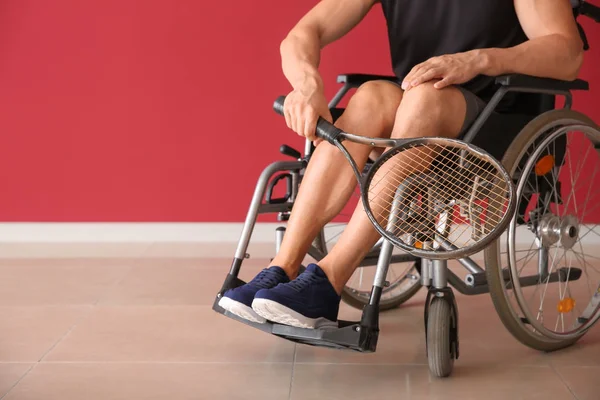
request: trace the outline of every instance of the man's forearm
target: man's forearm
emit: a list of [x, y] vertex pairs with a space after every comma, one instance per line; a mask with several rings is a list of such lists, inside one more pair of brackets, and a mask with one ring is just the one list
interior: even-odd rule
[[295, 90], [305, 91], [312, 91], [322, 89], [323, 83], [320, 75], [318, 71], [318, 67], [320, 59], [320, 44], [318, 36], [312, 37], [310, 33], [291, 33], [281, 44], [280, 49], [283, 73]]
[[583, 51], [581, 41], [577, 39], [572, 39], [559, 34], [554, 34], [533, 39], [511, 48], [503, 49], [494, 48], [477, 50], [480, 54], [481, 66], [481, 73], [485, 75], [494, 76], [513, 73], [564, 80], [575, 80], [583, 61]]

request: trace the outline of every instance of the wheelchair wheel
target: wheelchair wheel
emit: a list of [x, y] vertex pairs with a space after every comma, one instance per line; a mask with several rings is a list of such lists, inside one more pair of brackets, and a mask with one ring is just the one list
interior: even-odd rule
[[[384, 311], [398, 307], [411, 298], [421, 289], [420, 276], [420, 259], [416, 259], [412, 256], [394, 250], [394, 262], [390, 265], [387, 276], [387, 286], [383, 289], [380, 304], [380, 310]], [[342, 294], [342, 301], [355, 308], [361, 309], [368, 304], [376, 268], [377, 258], [381, 245], [378, 243], [365, 258], [363, 265], [356, 270], [344, 288]], [[328, 250], [333, 246], [344, 230], [353, 210], [359, 199], [358, 194], [350, 200], [349, 204], [333, 223], [327, 225], [316, 238], [313, 244], [322, 254], [327, 254]]]
[[529, 347], [543, 351], [553, 351], [572, 345], [600, 318], [600, 268], [591, 238], [600, 235], [595, 226], [600, 220], [600, 152], [600, 128], [586, 116], [571, 110], [555, 110], [543, 114], [530, 122], [519, 134], [508, 149], [502, 161], [513, 178], [517, 188], [517, 210], [506, 233], [485, 250], [486, 273], [492, 300], [502, 322], [515, 338]]
[[446, 377], [451, 374], [454, 364], [454, 358], [452, 349], [451, 332], [451, 328], [453, 324], [453, 317], [450, 304], [444, 298], [434, 298], [431, 303], [428, 314], [427, 333], [427, 343], [426, 341], [429, 368], [432, 375], [436, 377]]

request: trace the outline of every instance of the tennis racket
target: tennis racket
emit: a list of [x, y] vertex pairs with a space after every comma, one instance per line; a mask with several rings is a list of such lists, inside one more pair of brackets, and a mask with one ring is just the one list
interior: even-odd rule
[[[359, 136], [345, 132], [322, 118], [318, 119], [316, 136], [337, 147], [345, 156], [353, 170], [359, 185], [364, 210], [377, 231], [394, 245], [416, 256], [428, 259], [455, 259], [465, 257], [481, 250], [502, 233], [510, 221], [516, 205], [514, 184], [508, 173], [499, 162], [482, 149], [459, 140], [434, 137], [407, 139], [384, 139]], [[365, 174], [361, 174], [355, 162], [342, 142], [346, 140], [372, 147], [387, 148]], [[281, 96], [274, 102], [274, 110], [282, 116], [285, 96]]]

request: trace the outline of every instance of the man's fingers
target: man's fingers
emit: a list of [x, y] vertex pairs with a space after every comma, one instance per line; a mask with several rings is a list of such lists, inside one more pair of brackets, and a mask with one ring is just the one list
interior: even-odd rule
[[297, 110], [293, 113], [292, 124], [292, 130], [299, 135], [302, 135], [303, 131], [302, 133], [303, 127], [302, 120], [299, 116]]
[[452, 76], [449, 76], [445, 77], [441, 80], [435, 83], [434, 86], [437, 89], [441, 89], [449, 86], [453, 84], [455, 80], [456, 79]]
[[286, 100], [284, 102], [284, 116], [286, 124], [288, 128], [292, 129], [292, 117], [290, 109], [291, 108], [287, 102], [287, 97]]
[[444, 74], [442, 73], [440, 69], [436, 68], [430, 68], [432, 69], [425, 70], [418, 76], [414, 78], [413, 79], [410, 83], [411, 86], [414, 87], [438, 77], [439, 77]]
[[305, 119], [304, 132], [303, 130], [304, 136], [310, 140], [312, 140], [316, 139], [316, 137], [315, 133], [316, 129], [317, 119], [315, 114], [311, 112]]
[[403, 90], [408, 90], [410, 87], [410, 83], [411, 81], [425, 65], [425, 63], [421, 63], [413, 67], [409, 73], [407, 74], [402, 83], [401, 86]]

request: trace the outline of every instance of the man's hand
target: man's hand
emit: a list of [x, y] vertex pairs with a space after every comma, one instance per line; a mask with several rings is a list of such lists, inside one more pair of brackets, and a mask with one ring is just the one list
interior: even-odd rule
[[[301, 19], [282, 42], [280, 48], [283, 72], [294, 89], [286, 98], [284, 105], [284, 113], [287, 125], [298, 134], [312, 140], [316, 139], [315, 135], [316, 125], [319, 115], [331, 122], [331, 116], [324, 93], [322, 80], [318, 72], [321, 49], [345, 35], [359, 23], [378, 0], [321, 0]], [[317, 139], [316, 144], [321, 141]]]
[[315, 135], [317, 121], [320, 116], [332, 123], [332, 117], [329, 110], [327, 101], [323, 91], [319, 89], [309, 90], [301, 90], [294, 90], [288, 94], [284, 103], [284, 115], [286, 120], [287, 126], [299, 135], [307, 138], [313, 141], [317, 139]]
[[433, 80], [440, 80], [434, 84], [434, 88], [441, 89], [450, 85], [461, 84], [469, 81], [474, 78], [482, 72], [484, 68], [484, 57], [483, 53], [477, 50], [467, 52], [440, 56], [431, 58], [424, 62], [415, 66], [403, 80], [402, 85], [402, 90], [408, 90], [421, 84]]

